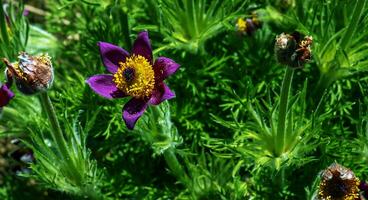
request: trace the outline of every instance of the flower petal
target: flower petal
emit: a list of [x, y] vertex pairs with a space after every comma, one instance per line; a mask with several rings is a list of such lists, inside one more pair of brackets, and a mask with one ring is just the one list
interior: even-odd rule
[[147, 107], [147, 101], [141, 99], [137, 99], [133, 98], [130, 100], [124, 105], [123, 110], [123, 119], [128, 129], [132, 130], [133, 129], [135, 125], [137, 120], [139, 119], [146, 109]]
[[116, 73], [119, 66], [119, 62], [125, 62], [126, 57], [130, 56], [129, 55], [129, 53], [125, 50], [119, 47], [109, 43], [103, 42], [98, 42], [98, 43], [100, 50], [100, 54], [104, 64], [107, 70], [112, 73]]
[[9, 102], [14, 96], [14, 93], [8, 88], [7, 84], [5, 84], [0, 87], [0, 107], [6, 106]]
[[171, 99], [175, 97], [175, 95], [165, 83], [162, 83], [153, 91], [152, 96], [149, 101], [150, 104], [157, 105], [164, 101], [165, 100]]
[[112, 75], [108, 75], [100, 74], [102, 75], [97, 75], [93, 76], [86, 80], [86, 83], [90, 86], [92, 90], [103, 97], [110, 99], [115, 98], [119, 98], [126, 97], [126, 96], [122, 91], [118, 89], [113, 81], [113, 77]]
[[176, 62], [169, 58], [164, 57], [161, 57], [157, 58], [153, 67], [155, 74], [156, 79], [160, 80], [161, 81], [165, 79], [169, 76], [173, 74], [179, 69], [180, 65], [176, 63]]
[[152, 50], [147, 30], [143, 32], [139, 33], [137, 38], [134, 43], [132, 51], [132, 53], [136, 55], [140, 55], [146, 58], [151, 64], [152, 62]]

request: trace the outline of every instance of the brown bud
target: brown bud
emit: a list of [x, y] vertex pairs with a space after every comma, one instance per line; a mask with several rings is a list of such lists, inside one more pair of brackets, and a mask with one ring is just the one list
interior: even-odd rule
[[282, 33], [276, 37], [275, 49], [275, 53], [277, 61], [281, 64], [283, 64], [293, 68], [302, 68], [305, 63], [309, 62], [311, 55], [311, 49], [310, 47], [313, 41], [311, 36], [307, 36], [302, 39], [300, 32], [296, 32], [292, 34], [288, 34]]
[[[18, 63], [11, 63], [6, 59], [2, 59], [7, 66], [7, 75], [8, 79], [14, 79], [18, 90], [25, 94], [29, 95], [34, 94], [38, 92], [44, 91], [51, 87], [53, 80], [53, 71], [52, 64], [50, 58], [47, 54], [43, 54], [38, 56], [32, 56], [22, 51], [18, 57], [19, 59]], [[8, 80], [10, 82], [12, 81]]]
[[321, 173], [321, 182], [319, 188], [318, 199], [323, 200], [352, 200], [359, 199], [359, 191], [358, 187], [360, 183], [359, 179], [355, 175], [351, 170], [342, 166], [337, 163], [334, 163]]

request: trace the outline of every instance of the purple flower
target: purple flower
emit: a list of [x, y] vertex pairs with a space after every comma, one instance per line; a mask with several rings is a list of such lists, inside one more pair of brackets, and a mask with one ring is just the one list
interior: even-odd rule
[[119, 47], [109, 43], [103, 42], [98, 43], [100, 50], [101, 57], [106, 68], [111, 74], [103, 74], [92, 76], [86, 81], [94, 92], [103, 97], [110, 99], [131, 96], [132, 98], [127, 102], [123, 108], [123, 118], [128, 129], [133, 129], [136, 122], [144, 112], [148, 105], [157, 105], [164, 101], [175, 97], [175, 95], [163, 81], [169, 76], [176, 72], [180, 65], [168, 58], [160, 57], [153, 61], [152, 51], [150, 41], [148, 36], [148, 32], [141, 32], [135, 41], [133, 47], [131, 55], [125, 50]]
[[1, 84], [0, 91], [0, 108], [1, 108], [7, 105], [12, 98], [14, 97], [14, 93], [9, 89], [7, 84], [3, 84], [2, 86]]

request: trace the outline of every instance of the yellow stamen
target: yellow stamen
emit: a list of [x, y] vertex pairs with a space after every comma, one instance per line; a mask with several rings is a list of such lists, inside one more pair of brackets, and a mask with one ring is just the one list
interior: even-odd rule
[[51, 63], [51, 57], [47, 54], [42, 54], [39, 56], [35, 56], [35, 59], [41, 63], [46, 65], [50, 65]]
[[238, 31], [245, 32], [247, 27], [247, 24], [245, 20], [241, 18], [238, 18], [236, 25], [238, 30]]
[[23, 80], [27, 80], [27, 78], [24, 74], [24, 72], [20, 69], [19, 64], [20, 63], [13, 63], [12, 66], [12, 70], [14, 70], [13, 73], [15, 73], [17, 77], [23, 79]]
[[[126, 59], [125, 63], [119, 61], [119, 66], [118, 71], [114, 74], [114, 78], [113, 80], [117, 87], [128, 95], [137, 98], [143, 98], [148, 97], [151, 95], [154, 88], [155, 81], [154, 78], [154, 72], [152, 66], [147, 59], [140, 55], [134, 55]], [[130, 73], [128, 78], [127, 76], [127, 69]], [[131, 70], [133, 70], [133, 74], [131, 74]]]

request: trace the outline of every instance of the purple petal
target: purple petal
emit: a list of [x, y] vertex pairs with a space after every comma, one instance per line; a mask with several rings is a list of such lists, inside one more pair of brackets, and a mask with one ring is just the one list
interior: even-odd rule
[[0, 87], [0, 107], [6, 106], [9, 102], [14, 96], [14, 93], [8, 88], [7, 84], [5, 84]]
[[150, 104], [157, 105], [164, 101], [165, 100], [171, 99], [175, 97], [175, 95], [165, 83], [162, 83], [153, 91], [152, 96], [149, 101]]
[[130, 100], [124, 105], [123, 110], [123, 119], [128, 129], [132, 130], [133, 129], [135, 125], [137, 120], [139, 119], [146, 109], [147, 107], [147, 101], [146, 101], [142, 99], [137, 99], [133, 98]]
[[110, 99], [115, 98], [119, 98], [126, 97], [126, 96], [123, 92], [118, 89], [113, 81], [113, 76], [111, 75], [107, 75], [101, 74], [103, 75], [96, 75], [89, 78], [86, 82], [91, 88], [92, 90], [103, 97]]
[[140, 55], [144, 57], [151, 63], [152, 63], [152, 50], [149, 37], [148, 36], [148, 32], [144, 31], [144, 32], [139, 33], [137, 38], [134, 43], [132, 53], [136, 55]]
[[165, 79], [169, 76], [173, 74], [179, 69], [180, 65], [173, 61], [172, 59], [164, 57], [161, 57], [157, 58], [153, 67], [153, 68], [155, 72], [155, 77], [160, 81], [161, 81]]
[[129, 53], [125, 50], [119, 47], [109, 43], [103, 42], [98, 42], [98, 43], [100, 50], [101, 57], [105, 66], [108, 71], [112, 73], [116, 73], [119, 66], [119, 62], [125, 62], [126, 57], [130, 56], [129, 55]]

